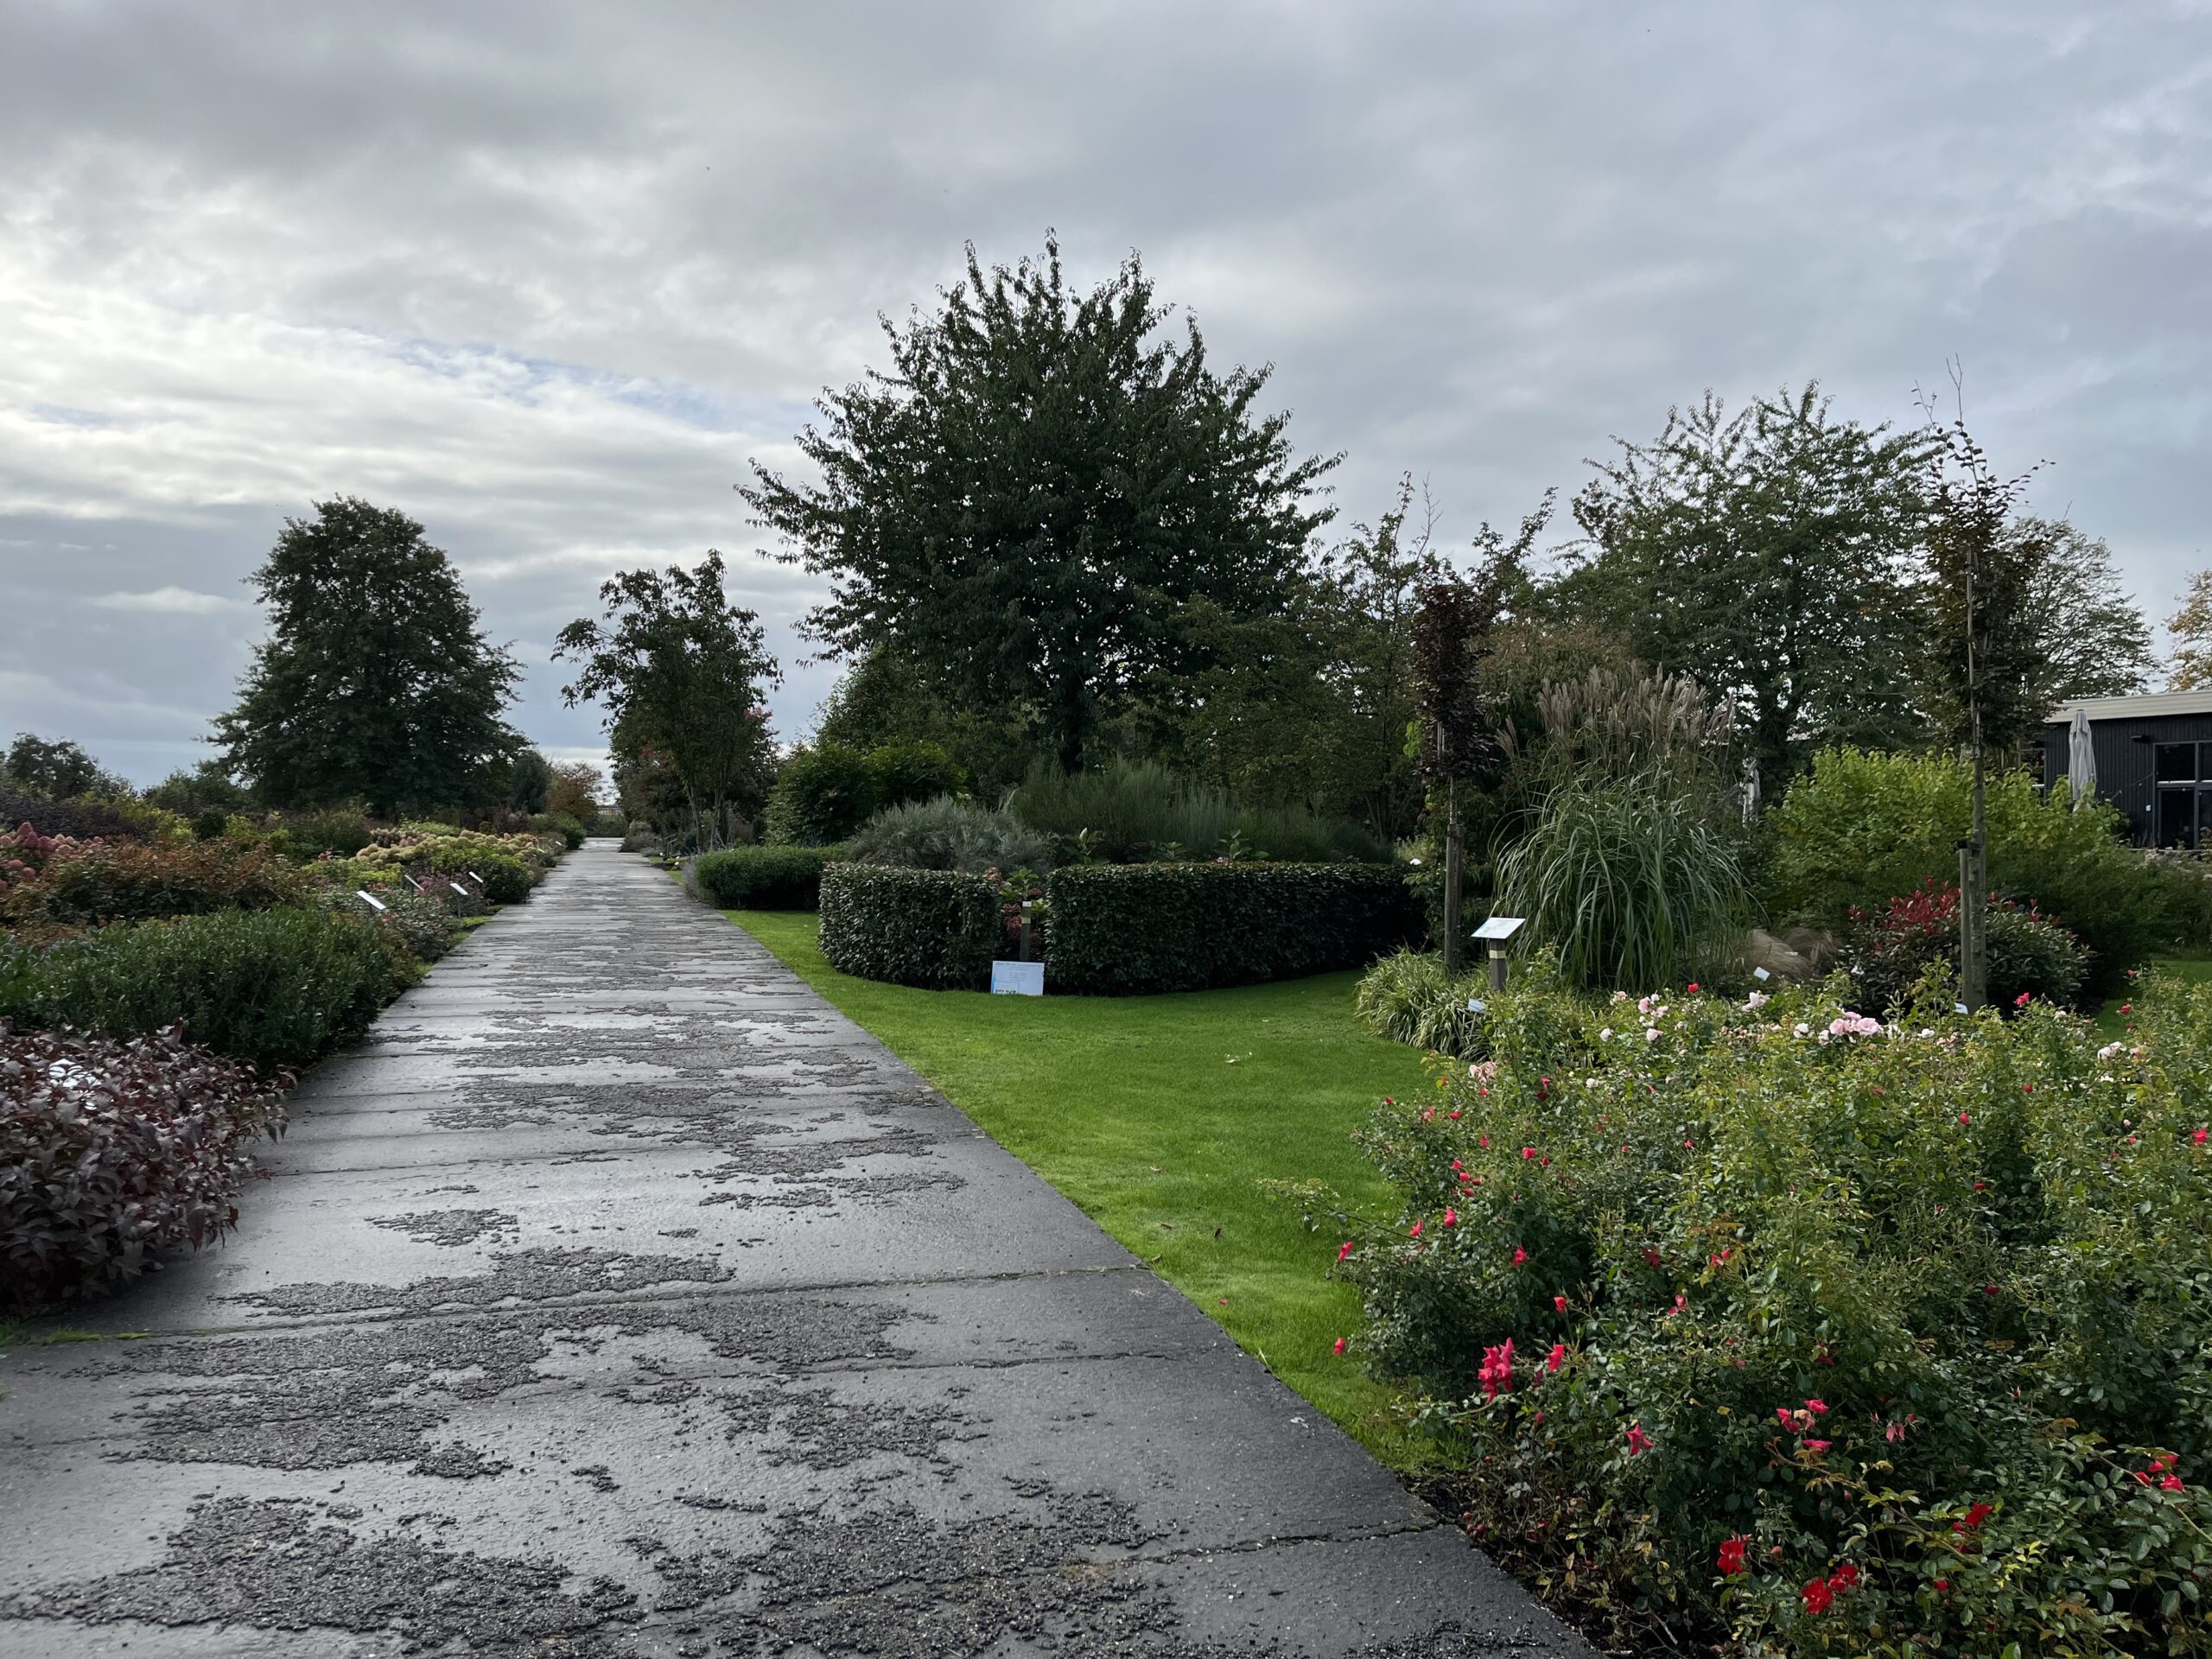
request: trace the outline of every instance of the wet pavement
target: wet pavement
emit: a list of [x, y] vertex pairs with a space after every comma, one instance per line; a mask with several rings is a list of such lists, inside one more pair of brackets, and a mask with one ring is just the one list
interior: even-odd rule
[[117, 1339], [12, 1348], [0, 1363], [0, 1656], [520, 1655], [1306, 1656], [1339, 1659], [1586, 1651], [1364, 1452], [766, 951], [639, 859], [592, 842], [393, 1005], [365, 1041], [310, 1074], [232, 1240], [66, 1322]]

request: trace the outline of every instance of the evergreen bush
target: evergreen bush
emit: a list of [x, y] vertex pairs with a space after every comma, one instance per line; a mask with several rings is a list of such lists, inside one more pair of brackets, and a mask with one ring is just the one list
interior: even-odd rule
[[1002, 902], [997, 889], [980, 876], [966, 874], [837, 862], [824, 868], [820, 883], [820, 944], [824, 956], [839, 971], [861, 977], [934, 989], [984, 990], [1005, 937]]
[[838, 847], [747, 846], [699, 855], [689, 867], [688, 883], [696, 895], [719, 908], [800, 911], [818, 909], [823, 867], [842, 854]]
[[1284, 979], [1361, 966], [1419, 936], [1421, 919], [1401, 874], [1394, 867], [1354, 864], [1217, 863], [1064, 866], [1047, 881], [1048, 985], [1059, 991], [1125, 995], [1193, 990]]

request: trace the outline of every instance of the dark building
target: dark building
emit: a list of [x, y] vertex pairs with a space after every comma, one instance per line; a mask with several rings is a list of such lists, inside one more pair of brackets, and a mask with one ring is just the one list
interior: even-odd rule
[[2212, 690], [2084, 699], [2058, 709], [2044, 733], [2043, 777], [2048, 789], [2069, 776], [2069, 732], [2077, 707], [2088, 715], [2095, 759], [2097, 794], [2126, 814], [2137, 844], [2212, 850]]

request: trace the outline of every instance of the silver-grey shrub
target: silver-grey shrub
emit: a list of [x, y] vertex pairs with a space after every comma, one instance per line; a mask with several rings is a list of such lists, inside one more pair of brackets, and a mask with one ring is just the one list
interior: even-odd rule
[[849, 841], [845, 856], [851, 862], [978, 874], [995, 868], [1007, 874], [1025, 868], [1039, 874], [1049, 874], [1054, 861], [1052, 840], [1005, 810], [994, 810], [973, 801], [949, 796], [884, 809], [875, 813]]

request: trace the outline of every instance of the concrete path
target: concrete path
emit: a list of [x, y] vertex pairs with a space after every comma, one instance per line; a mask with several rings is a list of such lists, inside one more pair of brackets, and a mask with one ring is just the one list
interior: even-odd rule
[[232, 1241], [70, 1321], [140, 1339], [13, 1348], [0, 1378], [0, 1656], [724, 1655], [1413, 1656], [1585, 1651], [1350, 1440], [766, 951], [640, 861], [596, 843], [569, 859], [530, 903], [500, 915], [387, 1013], [365, 1042], [314, 1072]]

